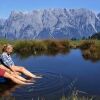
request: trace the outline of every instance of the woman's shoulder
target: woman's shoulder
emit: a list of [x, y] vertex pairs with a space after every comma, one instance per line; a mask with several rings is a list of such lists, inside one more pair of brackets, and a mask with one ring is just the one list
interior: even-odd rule
[[7, 56], [7, 54], [8, 53], [4, 52], [0, 55], [3, 56]]

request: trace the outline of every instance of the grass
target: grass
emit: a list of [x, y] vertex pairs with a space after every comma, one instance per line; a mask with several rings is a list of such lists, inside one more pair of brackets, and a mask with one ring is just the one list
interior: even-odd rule
[[12, 41], [4, 39], [0, 39], [0, 46], [2, 46], [4, 44], [8, 43], [12, 44], [15, 48], [22, 49], [22, 47], [30, 49], [30, 45], [31, 46], [36, 49], [44, 49], [42, 50], [47, 49], [52, 49], [55, 48], [53, 49], [59, 48], [57, 49], [72, 48], [79, 48], [86, 49], [90, 47], [91, 45], [95, 45], [99, 47], [100, 47], [100, 40], [18, 40]]
[[40, 55], [44, 54], [49, 55], [56, 55], [58, 53], [64, 53], [65, 55], [65, 52], [69, 51], [70, 46], [69, 41], [65, 40], [57, 41], [59, 40], [27, 40], [29, 41], [23, 40], [25, 41], [16, 41], [14, 44], [14, 49], [16, 53], [20, 53], [21, 55], [25, 57], [29, 56], [33, 54], [34, 55]]
[[60, 99], [63, 100], [97, 100], [92, 97], [86, 96], [74, 95], [73, 94], [67, 97], [64, 96]]
[[35, 56], [40, 55], [44, 55], [42, 54], [51, 55], [55, 55], [59, 53], [65, 54], [68, 50], [69, 53], [70, 43], [68, 40], [59, 40], [61, 41], [57, 40], [18, 40], [12, 41], [4, 39], [1, 39], [0, 42], [0, 54], [2, 51], [3, 45], [8, 43], [12, 44], [14, 48], [14, 52], [15, 52], [20, 55], [24, 57], [27, 57], [31, 55], [37, 55]]
[[83, 57], [87, 60], [93, 60], [91, 61], [95, 62], [100, 60], [100, 40], [91, 40], [93, 41], [88, 41], [88, 43], [86, 43], [86, 41], [82, 44], [84, 45], [80, 45], [82, 46], [81, 49]]
[[94, 98], [99, 98], [99, 97], [88, 95], [89, 94], [82, 91], [76, 90], [72, 90], [72, 92], [67, 96], [61, 96], [63, 97], [59, 100], [98, 100], [96, 99]]
[[25, 52], [40, 51], [44, 51], [48, 50], [59, 51], [57, 50], [61, 49], [69, 48], [69, 42], [68, 41], [64, 41], [50, 40], [34, 40], [36, 41], [32, 40], [27, 41], [23, 40], [25, 41], [16, 41], [14, 45], [15, 51], [20, 52], [24, 52], [25, 50]]
[[34, 55], [40, 55], [44, 54], [49, 55], [53, 54], [51, 55], [57, 55], [55, 54], [61, 53], [65, 54], [65, 53], [69, 52], [69, 50], [74, 48], [74, 49], [78, 48], [81, 49], [83, 56], [85, 59], [89, 59], [94, 60], [92, 61], [99, 60], [100, 58], [100, 40], [20, 40], [12, 41], [4, 39], [1, 39], [0, 42], [0, 52], [1, 52], [3, 45], [9, 43], [13, 45], [14, 47], [14, 52], [15, 52], [22, 55], [22, 56], [26, 56], [27, 57], [33, 54]]

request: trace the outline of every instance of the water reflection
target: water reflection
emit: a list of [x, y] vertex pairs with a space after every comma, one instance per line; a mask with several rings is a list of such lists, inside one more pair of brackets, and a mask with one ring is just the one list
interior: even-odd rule
[[27, 95], [27, 93], [24, 95], [20, 94], [19, 96], [17, 95], [18, 96], [13, 96], [12, 93], [13, 92], [18, 88], [21, 88], [21, 86], [12, 84], [7, 85], [9, 84], [8, 83], [4, 84], [0, 84], [0, 87], [2, 87], [2, 91], [0, 91], [0, 100], [99, 100], [100, 98], [99, 96], [94, 96], [96, 95], [93, 96], [92, 94], [92, 96], [87, 93], [83, 91], [80, 91], [74, 88], [74, 89], [70, 91], [66, 94], [63, 92], [63, 95], [62, 92], [57, 93], [57, 94], [55, 93], [54, 92], [52, 97], [52, 94], [45, 95], [47, 94], [43, 95], [38, 95], [40, 94], [36, 95], [34, 94], [36, 93], [31, 94], [30, 92], [30, 95]]
[[[70, 53], [70, 49], [58, 49], [60, 50], [55, 50], [41, 51], [40, 50], [38, 51], [39, 50], [35, 51], [37, 50], [30, 52], [16, 52], [16, 54], [20, 56], [20, 57], [24, 59], [24, 58], [28, 58], [28, 57], [33, 55], [34, 56], [39, 56], [43, 55], [50, 56], [57, 56], [55, 55], [60, 54], [65, 55]], [[94, 50], [88, 49], [84, 49], [82, 50], [81, 48], [81, 53], [82, 57], [86, 60], [91, 60], [93, 62], [99, 61], [100, 59], [100, 50], [98, 49]]]
[[[46, 91], [43, 91], [43, 89], [40, 95], [40, 93], [41, 87], [39, 86], [40, 84], [43, 88], [46, 88], [42, 86], [42, 85], [51, 84], [49, 85], [53, 84], [49, 82], [50, 83], [43, 83], [43, 80], [42, 82], [43, 84], [41, 84], [41, 81], [37, 86], [39, 87], [35, 87], [37, 88], [37, 92], [36, 90], [34, 87], [30, 86], [24, 86], [16, 85], [8, 81], [4, 83], [0, 84], [0, 100], [99, 100], [100, 97], [92, 96], [87, 93], [86, 92], [77, 90], [74, 86], [77, 81], [77, 79], [75, 79], [71, 81], [68, 85], [66, 84], [69, 88], [67, 91], [68, 92], [64, 92], [65, 87], [62, 88], [64, 89], [59, 89], [61, 90], [56, 92], [54, 91], [56, 89], [53, 89], [53, 91], [51, 91], [51, 93], [48, 93], [48, 92], [47, 88]], [[52, 85], [51, 88], [56, 88], [54, 87], [57, 86], [59, 88], [56, 83], [55, 86], [52, 87]], [[49, 92], [50, 92], [50, 86], [47, 85], [48, 86]], [[16, 94], [14, 95], [11, 94], [15, 92], [16, 90]], [[47, 79], [48, 80], [49, 80], [48, 76]], [[18, 92], [18, 96], [17, 94]], [[23, 90], [25, 91], [22, 91]]]
[[26, 86], [22, 86], [16, 85], [8, 81], [4, 82], [5, 83], [0, 84], [0, 96], [1, 96], [0, 100], [8, 100], [9, 97], [9, 100], [23, 100], [21, 99], [28, 100], [33, 100], [31, 99], [38, 100], [60, 100], [60, 99], [65, 92], [66, 95], [64, 96], [66, 96], [68, 92], [72, 90], [75, 83], [76, 83], [77, 79], [72, 80], [68, 77], [66, 75], [56, 74], [58, 73], [45, 72], [40, 73], [45, 75], [42, 76], [44, 76], [41, 80], [37, 80], [35, 84], [33, 85]]
[[28, 57], [33, 55], [34, 56], [39, 56], [43, 55], [50, 56], [57, 56], [55, 55], [60, 54], [64, 55], [69, 53], [70, 51], [70, 49], [51, 49], [46, 51], [44, 50], [45, 51], [41, 50], [36, 50], [29, 52], [24, 51], [26, 52], [14, 52], [22, 58], [28, 58]]
[[[8, 97], [9, 95], [9, 97], [13, 95], [11, 94], [17, 89], [15, 88], [20, 88], [22, 86], [18, 85], [17, 85], [8, 80], [4, 81], [6, 82], [0, 83], [0, 97], [3, 96], [4, 96]], [[1, 97], [0, 100], [2, 100]]]
[[94, 50], [88, 49], [84, 49], [86, 50], [80, 50], [82, 51], [82, 55], [85, 60], [91, 60], [92, 62], [96, 62], [100, 60], [100, 50], [98, 49]]

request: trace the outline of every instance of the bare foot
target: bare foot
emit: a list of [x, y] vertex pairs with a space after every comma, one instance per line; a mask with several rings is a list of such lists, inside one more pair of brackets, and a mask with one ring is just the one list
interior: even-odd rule
[[31, 85], [35, 83], [33, 83], [27, 83], [24, 85]]
[[42, 78], [42, 75], [36, 75], [32, 78]]
[[25, 82], [35, 82], [33, 83], [37, 82], [33, 79], [28, 79], [30, 80], [25, 80]]
[[16, 72], [17, 75], [21, 75], [21, 73], [20, 72]]

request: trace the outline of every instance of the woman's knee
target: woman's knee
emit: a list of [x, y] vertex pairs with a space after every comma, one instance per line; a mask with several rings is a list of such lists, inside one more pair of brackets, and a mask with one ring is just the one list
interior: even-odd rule
[[5, 72], [4, 77], [6, 78], [13, 79], [13, 76], [11, 75], [7, 72]]
[[24, 67], [20, 67], [21, 72], [22, 71], [25, 71], [25, 68]]
[[0, 65], [0, 68], [4, 69], [4, 66], [2, 65]]

